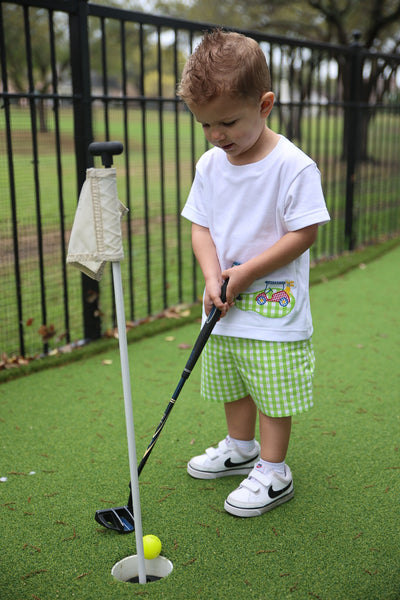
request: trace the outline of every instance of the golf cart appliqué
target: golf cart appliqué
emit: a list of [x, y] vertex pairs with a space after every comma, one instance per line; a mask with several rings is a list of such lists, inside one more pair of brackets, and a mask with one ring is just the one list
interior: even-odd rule
[[280, 318], [289, 314], [293, 309], [295, 305], [295, 298], [291, 291], [294, 286], [294, 281], [272, 281], [266, 280], [264, 290], [251, 293], [243, 293], [235, 300], [235, 307], [241, 310], [255, 312], [269, 318]]

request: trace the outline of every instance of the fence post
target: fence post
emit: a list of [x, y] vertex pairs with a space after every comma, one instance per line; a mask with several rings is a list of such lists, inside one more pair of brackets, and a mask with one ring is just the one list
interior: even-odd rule
[[20, 262], [20, 255], [18, 235], [18, 221], [16, 188], [12, 140], [13, 142], [10, 103], [10, 99], [7, 95], [9, 90], [8, 81], [6, 47], [4, 36], [3, 11], [0, 4], [0, 58], [2, 90], [5, 94], [3, 98], [1, 107], [4, 111], [5, 127], [5, 140], [7, 151], [8, 173], [9, 181], [12, 223], [12, 232], [14, 259], [14, 268], [15, 282], [16, 300], [18, 315], [18, 325], [19, 351], [21, 356], [25, 356], [25, 348], [24, 329], [22, 292]]
[[350, 63], [348, 67], [348, 101], [346, 105], [345, 126], [345, 133], [346, 139], [345, 144], [347, 163], [346, 186], [345, 229], [345, 239], [346, 249], [350, 251], [354, 249], [356, 243], [356, 239], [354, 227], [354, 193], [357, 175], [356, 172], [360, 154], [360, 103], [362, 80], [362, 67], [360, 37], [360, 32], [356, 31], [353, 34], [353, 42], [351, 46], [352, 51], [349, 56]]
[[[88, 9], [87, 0], [78, 0], [76, 13], [70, 14], [70, 44], [74, 116], [74, 139], [77, 175], [77, 199], [86, 176], [86, 170], [88, 166], [93, 166], [93, 159], [88, 150], [88, 146], [93, 140], [92, 121], [91, 98], [90, 67], [88, 31]], [[81, 288], [82, 290], [84, 337], [88, 340], [98, 339], [101, 335], [101, 324], [99, 306], [99, 283], [82, 274]]]

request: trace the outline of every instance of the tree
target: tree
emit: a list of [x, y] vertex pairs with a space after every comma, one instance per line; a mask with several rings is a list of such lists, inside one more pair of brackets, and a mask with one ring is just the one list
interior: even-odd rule
[[[65, 24], [60, 16], [50, 21], [50, 16], [47, 10], [32, 8], [23, 10], [21, 6], [8, 3], [3, 8], [8, 83], [16, 93], [23, 93], [27, 91], [36, 93], [38, 97], [38, 112], [40, 131], [47, 132], [46, 111], [46, 105], [42, 96], [52, 91], [54, 84], [58, 82], [67, 66], [68, 60], [67, 42], [64, 38]], [[51, 29], [54, 35], [54, 49], [57, 48], [56, 65], [57, 73], [55, 74], [57, 82], [53, 81], [53, 75], [51, 65], [50, 34]], [[25, 36], [25, 20], [29, 27], [29, 39]], [[27, 60], [30, 51], [31, 65]], [[26, 51], [29, 42], [29, 52]]]
[[360, 43], [365, 47], [388, 53], [396, 52], [400, 44], [400, 0], [371, 0], [367, 3], [363, 0], [271, 0], [267, 3], [263, 0], [226, 0], [222, 3], [211, 0], [156, 0], [146, 3], [159, 13], [227, 26], [253, 30], [316, 41], [322, 41], [347, 45], [351, 43], [353, 30], [361, 31]]
[[[214, 0], [159, 0], [154, 2], [155, 8], [162, 13], [234, 28], [245, 29], [313, 41], [333, 43], [349, 46], [354, 42], [354, 34], [357, 29], [357, 44], [366, 49], [389, 54], [398, 53], [400, 46], [400, 0], [371, 0], [367, 3], [363, 0], [268, 0], [227, 0], [221, 4]], [[387, 59], [371, 62], [359, 85], [359, 102], [367, 104], [371, 102], [380, 103], [390, 91], [395, 73], [395, 69]], [[362, 113], [359, 133], [360, 139], [360, 158], [367, 159], [367, 143], [368, 123], [373, 115], [373, 111]], [[338, 63], [339, 78], [342, 84], [344, 102], [349, 101], [351, 74], [350, 61]], [[319, 67], [318, 60], [308, 67], [308, 74], [298, 86], [297, 92], [303, 102], [307, 98], [307, 91], [314, 72]], [[300, 110], [290, 112], [287, 127], [288, 133], [295, 132], [297, 138], [300, 134]], [[292, 85], [301, 78], [295, 67], [295, 55], [290, 67]], [[362, 74], [363, 66], [362, 60], [358, 68]], [[346, 132], [348, 123], [346, 117], [344, 126]], [[342, 155], [347, 155], [345, 146]]]

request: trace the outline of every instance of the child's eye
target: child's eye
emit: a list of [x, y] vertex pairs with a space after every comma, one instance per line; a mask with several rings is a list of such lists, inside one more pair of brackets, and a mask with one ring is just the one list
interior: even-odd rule
[[233, 126], [236, 122], [236, 120], [230, 122], [226, 122], [222, 123], [223, 126], [228, 127]]

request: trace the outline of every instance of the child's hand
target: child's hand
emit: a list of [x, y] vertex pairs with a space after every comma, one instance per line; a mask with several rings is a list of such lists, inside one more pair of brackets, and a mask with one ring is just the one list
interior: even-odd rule
[[225, 316], [229, 309], [229, 305], [228, 302], [222, 302], [221, 297], [221, 289], [222, 283], [220, 284], [218, 280], [217, 282], [207, 282], [206, 287], [204, 299], [204, 307], [207, 316], [209, 314], [214, 304], [221, 312], [221, 318]]
[[285, 233], [277, 242], [258, 255], [241, 264], [232, 267], [222, 272], [222, 279], [229, 278], [229, 283], [227, 289], [227, 303], [231, 306], [236, 298], [249, 287], [256, 280], [262, 278], [293, 261], [310, 248], [315, 241], [318, 230], [318, 223], [298, 230]]
[[253, 275], [248, 268], [246, 270], [246, 263], [235, 266], [224, 271], [223, 270], [222, 276], [224, 279], [229, 278], [229, 282], [227, 288], [226, 297], [227, 303], [229, 307], [233, 306], [237, 297], [243, 292], [253, 283], [254, 279]]

